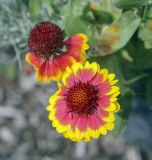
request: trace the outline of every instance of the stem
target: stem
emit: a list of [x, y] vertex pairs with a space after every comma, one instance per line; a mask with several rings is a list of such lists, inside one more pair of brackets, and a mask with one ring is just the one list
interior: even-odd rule
[[14, 44], [12, 39], [11, 38], [11, 43], [13, 47], [16, 54], [16, 58], [18, 62], [19, 70], [20, 71], [22, 71], [22, 63], [21, 59], [20, 52], [15, 43]]
[[143, 79], [149, 76], [151, 74], [145, 73], [143, 74], [138, 76], [131, 79], [127, 81], [124, 80], [124, 84], [129, 85], [131, 85], [142, 79]]
[[144, 22], [146, 20], [146, 16], [148, 8], [148, 4], [146, 4], [144, 8], [143, 19]]

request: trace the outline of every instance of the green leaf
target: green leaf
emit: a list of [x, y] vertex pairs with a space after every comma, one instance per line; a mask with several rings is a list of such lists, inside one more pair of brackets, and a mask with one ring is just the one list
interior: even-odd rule
[[126, 45], [137, 29], [139, 25], [141, 20], [140, 19], [140, 18], [135, 15], [134, 12], [130, 11], [126, 12], [123, 14], [122, 15], [114, 24], [116, 24], [120, 25], [120, 30], [118, 34], [119, 38], [120, 38], [119, 43], [116, 44], [112, 47], [114, 51], [116, 51], [122, 48]]
[[69, 0], [68, 0], [66, 5], [61, 9], [63, 11], [61, 12], [63, 17], [64, 18], [67, 16], [73, 16], [73, 1]]
[[87, 25], [83, 22], [79, 16], [74, 15], [73, 11], [74, 3], [73, 5], [74, 1], [69, 0], [68, 2], [63, 9], [62, 16], [63, 14], [64, 23], [64, 27], [65, 33], [69, 36], [73, 35], [73, 34], [82, 32], [83, 33], [87, 33]]
[[114, 19], [112, 15], [108, 12], [104, 11], [92, 10], [92, 12], [97, 22], [100, 23], [104, 24], [105, 23], [112, 23]]
[[144, 45], [146, 49], [148, 49], [152, 48], [152, 20], [150, 20], [146, 22], [144, 26], [140, 28], [138, 35], [139, 38], [143, 41], [144, 41]]
[[86, 33], [87, 31], [87, 26], [86, 28], [85, 23], [82, 22], [80, 18], [81, 17], [73, 17], [71, 20], [71, 16], [67, 16], [65, 19], [64, 24], [65, 22], [65, 31], [68, 36], [70, 36], [77, 33]]
[[110, 71], [108, 72], [116, 72], [117, 74], [120, 78], [121, 79], [122, 77], [119, 65], [119, 62], [117, 58], [117, 55], [110, 55], [106, 56], [102, 57], [103, 56], [95, 57], [91, 57], [90, 56], [89, 61], [94, 62], [94, 61], [98, 63], [99, 65], [100, 63], [101, 68], [106, 68]]
[[113, 131], [111, 133], [115, 138], [119, 138], [122, 137], [125, 132], [127, 128], [128, 119], [131, 111], [132, 105], [131, 107], [132, 99], [132, 94], [128, 92], [128, 93], [120, 98], [120, 104], [121, 108], [119, 113], [117, 115], [116, 113], [115, 119], [116, 117], [115, 122], [115, 127]]
[[97, 21], [98, 22], [102, 24], [107, 23], [111, 23], [114, 19], [114, 17], [118, 17], [120, 15], [120, 11], [116, 10], [113, 6], [113, 1], [111, 0], [100, 0], [98, 1], [90, 1], [89, 6], [89, 8], [93, 13]]
[[98, 55], [108, 55], [113, 53], [119, 50], [125, 46], [129, 41], [137, 29], [140, 24], [140, 20], [141, 21], [139, 17], [137, 17], [133, 11], [127, 11], [129, 12], [124, 12], [114, 23], [108, 26], [103, 29], [101, 36], [99, 39], [99, 40], [95, 49], [95, 54]]
[[32, 16], [33, 17], [37, 17], [39, 15], [40, 11], [40, 6], [41, 8], [40, 4], [40, 0], [29, 0], [29, 9]]
[[136, 70], [141, 72], [142, 71], [148, 70], [152, 68], [152, 48], [150, 49], [145, 49], [144, 44], [142, 41], [138, 40], [135, 39], [132, 43], [134, 44], [134, 52], [132, 52], [132, 56], [133, 56], [135, 61], [134, 64], [134, 68], [136, 68]]
[[149, 0], [118, 0], [115, 4], [115, 6], [121, 9], [126, 9], [137, 8], [145, 5]]
[[57, 11], [55, 7], [57, 6], [54, 7], [53, 2], [52, 4], [50, 0], [44, 0], [40, 3], [42, 3], [42, 8], [43, 6], [46, 10], [49, 16], [50, 15], [51, 17], [52, 12], [56, 12], [54, 13], [57, 14], [59, 13], [58, 9]]

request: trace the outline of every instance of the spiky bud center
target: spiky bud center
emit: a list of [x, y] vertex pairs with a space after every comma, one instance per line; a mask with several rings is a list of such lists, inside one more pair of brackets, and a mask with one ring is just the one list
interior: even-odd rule
[[28, 40], [28, 44], [31, 51], [37, 55], [42, 57], [47, 58], [54, 54], [56, 54], [60, 53], [63, 47], [64, 36], [64, 32], [56, 25], [50, 22], [42, 22], [44, 23], [40, 23], [33, 28], [30, 33]]

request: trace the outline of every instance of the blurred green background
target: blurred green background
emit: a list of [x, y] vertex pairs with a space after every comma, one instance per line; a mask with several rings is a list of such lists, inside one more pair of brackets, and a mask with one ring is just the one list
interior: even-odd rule
[[[71, 159], [98, 160], [152, 160], [152, 100], [152, 0], [69, 0], [0, 0], [0, 160], [67, 160]], [[57, 88], [56, 84], [52, 81], [49, 85], [41, 84], [37, 84], [32, 67], [25, 62], [24, 57], [28, 51], [27, 40], [30, 31], [38, 22], [50, 21], [60, 26], [65, 32], [66, 36], [70, 36], [76, 33], [82, 32], [88, 35], [90, 48], [87, 55], [88, 61], [96, 61], [103, 67], [107, 67], [110, 71], [115, 73], [118, 80], [122, 95], [118, 98], [121, 105], [121, 110], [116, 116], [116, 126], [114, 130], [105, 137], [101, 137], [88, 143], [74, 143], [64, 138], [53, 129], [47, 118], [48, 114], [45, 109], [48, 103], [48, 97], [55, 92]]]

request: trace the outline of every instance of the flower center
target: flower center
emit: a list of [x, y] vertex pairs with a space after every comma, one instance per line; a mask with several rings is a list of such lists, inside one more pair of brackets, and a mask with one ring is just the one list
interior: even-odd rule
[[56, 54], [60, 53], [63, 47], [64, 33], [58, 26], [52, 23], [48, 22], [44, 22], [34, 26], [36, 27], [31, 30], [28, 40], [28, 43], [29, 47], [33, 53], [34, 52], [37, 55], [45, 58], [49, 58], [52, 54]]
[[67, 91], [69, 92], [64, 96], [66, 96], [66, 100], [69, 111], [70, 112], [73, 114], [76, 114], [82, 116], [86, 116], [91, 115], [97, 110], [98, 104], [98, 91], [97, 87], [92, 85], [89, 83], [84, 83], [81, 82], [77, 83]]

